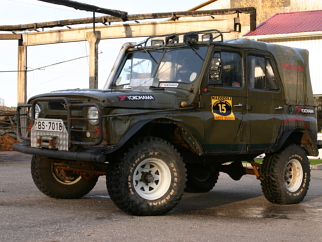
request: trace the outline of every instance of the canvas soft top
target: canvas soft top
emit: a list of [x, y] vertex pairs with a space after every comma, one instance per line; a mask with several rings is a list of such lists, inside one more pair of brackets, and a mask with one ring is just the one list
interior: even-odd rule
[[310, 79], [309, 64], [309, 54], [308, 50], [290, 47], [262, 42], [246, 39], [234, 39], [230, 40], [224, 41], [224, 43], [241, 48], [256, 49], [270, 52], [274, 57], [276, 61], [278, 66], [278, 70], [284, 86], [286, 102], [290, 105], [310, 105], [314, 106], [314, 100], [312, 92], [312, 88]]

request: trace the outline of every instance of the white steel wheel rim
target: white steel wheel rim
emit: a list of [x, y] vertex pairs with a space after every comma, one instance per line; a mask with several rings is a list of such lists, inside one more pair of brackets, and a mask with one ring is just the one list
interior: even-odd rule
[[296, 159], [292, 159], [287, 163], [284, 176], [286, 188], [291, 192], [294, 192], [298, 190], [301, 186], [303, 179], [303, 169], [301, 163]]
[[75, 173], [71, 172], [71, 174], [67, 174], [69, 173], [64, 170], [65, 169], [58, 168], [54, 165], [53, 169], [52, 170], [53, 178], [54, 176], [55, 180], [64, 185], [73, 185], [79, 182], [82, 178], [80, 175], [76, 175]]
[[133, 179], [133, 184], [136, 192], [143, 198], [149, 200], [155, 200], [163, 196], [168, 190], [170, 186], [171, 182], [171, 172], [168, 166], [163, 160], [154, 158], [149, 158], [142, 161], [137, 167], [134, 172]]

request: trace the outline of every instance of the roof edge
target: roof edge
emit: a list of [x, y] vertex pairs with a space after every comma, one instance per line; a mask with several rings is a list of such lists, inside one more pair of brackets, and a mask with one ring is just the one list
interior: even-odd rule
[[322, 36], [322, 31], [315, 31], [311, 32], [306, 32], [290, 33], [280, 34], [262, 35], [248, 35], [250, 36], [244, 35], [243, 38], [244, 38], [256, 40], [263, 39], [272, 39], [289, 38], [307, 37], [313, 37], [311, 36], [317, 37]]

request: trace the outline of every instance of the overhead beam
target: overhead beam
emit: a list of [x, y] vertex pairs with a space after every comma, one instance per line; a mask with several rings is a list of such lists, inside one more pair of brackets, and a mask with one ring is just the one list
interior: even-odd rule
[[[168, 21], [143, 23], [123, 24], [96, 27], [96, 31], [100, 31], [101, 35], [101, 39], [130, 38], [135, 37], [143, 37], [177, 33], [211, 29], [217, 29], [223, 32], [229, 32], [227, 20], [219, 20], [209, 17], [207, 18], [195, 18], [190, 20]], [[86, 40], [87, 33], [94, 31], [89, 26], [84, 28], [81, 28], [65, 30], [48, 31], [33, 33], [27, 33], [23, 34], [24, 45], [29, 46], [48, 44], [82, 41]]]
[[[250, 14], [250, 29], [251, 31], [256, 29], [256, 9], [253, 7], [248, 7], [246, 8], [218, 9], [210, 10], [193, 11], [171, 12], [157, 13], [137, 14], [129, 15], [127, 16], [129, 21], [137, 21], [149, 19], [155, 19], [168, 18], [174, 20], [179, 19], [183, 17], [197, 17], [219, 15], [228, 15], [237, 13]], [[0, 31], [15, 31], [36, 30], [39, 28], [51, 28], [56, 27], [76, 25], [80, 24], [99, 23], [108, 24], [121, 21], [120, 18], [115, 17], [111, 16], [100, 16], [102, 17], [89, 18], [62, 20], [48, 22], [34, 23], [15, 25], [8, 25], [0, 26]]]
[[0, 40], [18, 40], [22, 39], [22, 34], [0, 34]]
[[127, 12], [116, 10], [109, 9], [103, 8], [97, 6], [84, 3], [82, 3], [70, 0], [37, 0], [40, 1], [54, 4], [61, 5], [74, 8], [78, 10], [82, 10], [87, 11], [99, 13], [108, 14], [118, 18], [120, 18], [124, 21], [128, 20], [127, 19]]

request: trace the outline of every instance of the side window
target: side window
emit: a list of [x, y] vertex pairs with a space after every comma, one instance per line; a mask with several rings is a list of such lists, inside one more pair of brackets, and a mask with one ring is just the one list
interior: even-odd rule
[[[241, 56], [239, 53], [233, 52], [222, 51], [220, 52], [215, 52], [212, 61], [217, 63], [219, 71], [215, 72], [216, 75], [213, 75], [214, 72], [211, 70], [214, 68], [210, 68], [209, 75], [209, 84], [211, 84], [225, 87], [238, 88], [242, 87], [242, 65]], [[211, 66], [213, 66], [213, 63], [211, 63]]]
[[248, 76], [248, 80], [250, 89], [265, 90], [279, 90], [276, 78], [269, 58], [259, 56], [249, 55], [247, 59], [248, 66], [247, 70]]
[[277, 79], [276, 78], [271, 64], [270, 59], [267, 59], [266, 62], [266, 69], [267, 85], [267, 89], [270, 90], [278, 90], [279, 88], [277, 83]]

